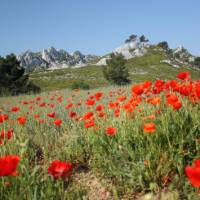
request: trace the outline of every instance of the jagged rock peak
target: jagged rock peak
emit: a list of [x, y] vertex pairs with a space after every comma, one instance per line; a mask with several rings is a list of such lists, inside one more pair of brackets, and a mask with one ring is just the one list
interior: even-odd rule
[[49, 69], [54, 68], [52, 69], [58, 68], [69, 67], [78, 65], [79, 66], [84, 64], [91, 60], [91, 58], [95, 58], [98, 56], [90, 55], [85, 55], [80, 52], [81, 51], [76, 51], [72, 54], [69, 53], [63, 49], [58, 50], [53, 47], [48, 48], [50, 49], [44, 49], [40, 52], [35, 53], [30, 51], [29, 50], [25, 52], [18, 56], [18, 60], [21, 62], [21, 66], [23, 66], [27, 71], [37, 69], [44, 68]]

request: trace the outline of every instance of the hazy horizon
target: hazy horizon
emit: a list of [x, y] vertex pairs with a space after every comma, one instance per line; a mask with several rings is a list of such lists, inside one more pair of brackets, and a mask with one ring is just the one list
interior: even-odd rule
[[200, 13], [200, 1], [196, 0], [187, 1], [183, 2], [179, 0], [175, 2], [171, 0], [167, 1], [154, 0], [150, 1], [140, 0], [126, 0], [117, 2], [113, 0], [108, 1], [104, 0], [98, 1], [91, 0], [79, 1], [65, 0], [51, 1], [45, 0], [41, 1], [37, 0], [31, 0], [27, 2], [26, 0], [2, 0], [0, 10], [1, 27], [0, 36], [0, 55], [4, 56], [11, 53], [19, 54], [27, 50], [33, 51], [33, 52], [48, 48], [52, 46], [58, 49], [64, 49], [69, 52], [79, 50], [86, 54], [90, 54], [103, 55], [122, 44], [131, 34], [144, 35], [149, 39], [151, 43], [157, 43], [164, 40], [168, 42], [170, 47], [173, 48], [182, 45], [195, 55], [200, 55], [200, 29], [199, 25]]

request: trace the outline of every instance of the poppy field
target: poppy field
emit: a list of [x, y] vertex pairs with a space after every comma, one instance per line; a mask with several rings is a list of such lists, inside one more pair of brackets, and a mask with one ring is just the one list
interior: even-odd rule
[[[199, 199], [200, 185], [200, 80], [191, 80], [189, 72], [181, 72], [175, 76], [173, 80], [166, 80], [146, 81], [122, 87], [109, 87], [104, 89], [83, 91], [79, 90], [55, 91], [38, 95], [21, 96], [4, 99], [4, 103], [0, 103], [0, 199], [56, 199], [113, 199], [139, 199], [139, 196], [149, 193], [156, 195], [161, 192], [176, 192], [178, 196], [176, 199]], [[101, 183], [101, 187], [96, 193], [95, 198], [89, 197], [88, 194], [91, 187], [83, 181], [79, 181], [80, 174], [93, 174]]]

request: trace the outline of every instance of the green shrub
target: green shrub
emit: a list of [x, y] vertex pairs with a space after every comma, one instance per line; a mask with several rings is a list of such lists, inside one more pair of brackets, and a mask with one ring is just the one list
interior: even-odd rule
[[71, 88], [72, 90], [77, 89], [82, 89], [86, 90], [90, 89], [90, 86], [86, 83], [82, 81], [76, 81], [72, 83]]
[[123, 55], [121, 54], [111, 54], [109, 59], [106, 61], [107, 65], [103, 67], [103, 74], [105, 78], [106, 79], [110, 82], [119, 85], [124, 85], [130, 83], [129, 75], [128, 70], [125, 65], [126, 63], [126, 61]]

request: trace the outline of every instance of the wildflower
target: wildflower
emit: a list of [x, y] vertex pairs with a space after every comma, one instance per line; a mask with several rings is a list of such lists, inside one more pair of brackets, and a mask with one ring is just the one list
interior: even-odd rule
[[62, 178], [64, 181], [67, 177], [68, 179], [72, 174], [73, 166], [71, 162], [63, 162], [59, 160], [54, 160], [54, 161], [50, 163], [50, 165], [48, 169], [48, 173], [52, 175], [55, 180], [59, 178]]
[[119, 117], [120, 115], [120, 109], [116, 109], [114, 112], [115, 117]]
[[155, 132], [156, 128], [156, 127], [154, 123], [146, 123], [145, 125], [144, 123], [143, 130], [143, 131], [147, 133], [151, 133]]
[[0, 123], [2, 123], [8, 119], [8, 115], [4, 114], [0, 114]]
[[70, 118], [73, 118], [77, 116], [77, 113], [74, 111], [70, 111], [68, 114]]
[[136, 95], [140, 95], [144, 92], [144, 88], [143, 85], [139, 84], [132, 87], [132, 92]]
[[153, 82], [148, 81], [144, 81], [143, 84], [143, 88], [148, 89], [151, 87], [152, 83]]
[[118, 101], [122, 102], [123, 101], [124, 101], [128, 98], [125, 96], [120, 96], [119, 98], [118, 96]]
[[194, 160], [194, 162], [193, 166], [186, 166], [185, 171], [186, 175], [188, 178], [193, 187], [195, 187], [200, 188], [200, 159], [196, 159], [198, 160]]
[[157, 96], [154, 97], [149, 99], [146, 101], [155, 106], [160, 104], [161, 102], [161, 98]]
[[40, 115], [39, 114], [35, 114], [34, 117], [36, 119], [40, 118]]
[[17, 174], [16, 168], [17, 168], [20, 158], [19, 156], [13, 155], [7, 155], [9, 156], [1, 157], [0, 158], [0, 176], [16, 176]]
[[72, 108], [74, 105], [71, 103], [69, 103], [69, 104], [65, 106], [65, 108], [66, 110]]
[[46, 103], [44, 102], [40, 104], [39, 107], [45, 107], [46, 105]]
[[52, 113], [48, 113], [47, 116], [51, 118], [55, 118], [56, 114], [55, 112], [50, 112]]
[[11, 112], [17, 112], [21, 109], [18, 107], [13, 107], [12, 109], [11, 107]]
[[111, 136], [116, 134], [117, 129], [113, 127], [109, 127], [106, 129], [106, 133], [107, 135], [111, 135]]
[[88, 120], [93, 116], [93, 112], [88, 112], [84, 114], [82, 118], [84, 119], [82, 120]]
[[102, 98], [103, 94], [102, 92], [96, 92], [98, 93], [94, 94], [95, 99], [98, 101]]
[[62, 120], [60, 119], [56, 119], [54, 122], [54, 123], [56, 126], [60, 126], [62, 124]]
[[40, 101], [41, 99], [41, 97], [36, 97], [35, 99], [36, 101]]
[[104, 108], [104, 106], [102, 105], [98, 105], [95, 110], [98, 111], [102, 111]]
[[178, 101], [179, 101], [179, 100], [177, 96], [173, 94], [169, 94], [168, 96], [167, 94], [167, 103], [170, 105], [172, 105]]
[[144, 160], [143, 163], [146, 168], [149, 164], [149, 160]]
[[155, 120], [155, 118], [156, 118], [154, 114], [153, 114], [151, 115], [150, 115], [146, 117], [143, 118], [143, 120]]
[[189, 72], [181, 72], [176, 76], [178, 79], [185, 80], [189, 80], [190, 79], [190, 75]]
[[88, 122], [87, 122], [84, 124], [85, 128], [89, 128], [94, 126], [94, 120], [93, 119], [91, 120]]
[[173, 106], [174, 110], [178, 110], [182, 107], [182, 103], [179, 101], [176, 102], [171, 105]]
[[111, 102], [113, 101], [109, 102], [108, 107], [109, 105], [110, 110], [111, 109], [115, 108], [119, 106], [119, 102]]
[[95, 102], [94, 100], [87, 99], [89, 100], [86, 100], [86, 105], [91, 106], [92, 106], [96, 103]]
[[156, 80], [154, 86], [160, 88], [164, 86], [165, 82], [162, 80]]
[[13, 133], [13, 129], [9, 129], [7, 132], [3, 130], [1, 131], [0, 138], [0, 142], [2, 143], [1, 139], [4, 139], [6, 137], [9, 141], [11, 138]]
[[99, 112], [98, 115], [98, 117], [103, 118], [106, 114], [103, 112]]
[[18, 117], [17, 120], [20, 125], [24, 125], [26, 122], [26, 118], [24, 117]]

